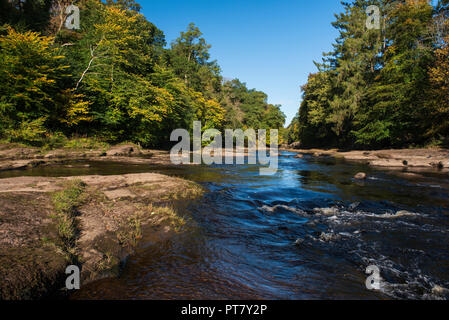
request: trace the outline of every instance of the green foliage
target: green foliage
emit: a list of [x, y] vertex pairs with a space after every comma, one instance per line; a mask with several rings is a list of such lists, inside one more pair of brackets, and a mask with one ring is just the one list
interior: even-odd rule
[[427, 136], [433, 137], [431, 143], [435, 144], [437, 141], [442, 144], [449, 145], [449, 117], [449, 31], [449, 23], [448, 19], [449, 13], [449, 1], [442, 1], [438, 9], [438, 13], [437, 17], [443, 17], [444, 19], [438, 19], [436, 25], [438, 30], [445, 30], [441, 34], [437, 33], [437, 49], [435, 52], [435, 62], [429, 71], [429, 77], [431, 86], [430, 90], [432, 98], [429, 103], [429, 107], [427, 111], [429, 115], [429, 125], [427, 129]]
[[207, 44], [200, 31], [193, 23], [190, 23], [186, 32], [181, 32], [180, 37], [175, 40], [171, 46], [172, 50], [168, 51], [166, 57], [168, 64], [172, 66], [175, 73], [185, 81], [185, 84], [197, 91], [204, 92], [208, 90], [213, 90], [219, 80], [219, 68], [216, 61], [209, 61], [210, 56], [209, 51], [211, 45]]
[[67, 75], [66, 71], [67, 67], [62, 61], [64, 56], [59, 55], [57, 49], [50, 46], [54, 38], [41, 36], [35, 32], [20, 33], [8, 26], [6, 35], [0, 36], [0, 85], [0, 120], [2, 124], [2, 131], [13, 141], [33, 143], [38, 141], [45, 133], [47, 128], [57, 127], [59, 114], [62, 107], [60, 103], [63, 93], [60, 89], [63, 85], [63, 80]]
[[219, 101], [225, 108], [227, 116], [225, 120], [225, 127], [234, 129], [241, 128], [245, 129], [249, 128], [260, 129], [277, 129], [282, 128], [285, 122], [285, 116], [281, 111], [279, 105], [272, 105], [267, 103], [267, 95], [262, 92], [247, 88], [245, 83], [240, 82], [237, 78], [233, 80], [225, 82], [219, 96]]
[[[376, 148], [409, 146], [413, 144], [422, 144], [448, 134], [446, 130], [448, 126], [447, 107], [441, 107], [441, 103], [447, 106], [447, 99], [442, 98], [446, 76], [444, 69], [447, 56], [443, 49], [435, 50], [444, 46], [447, 28], [447, 1], [441, 1], [435, 9], [425, 0], [376, 0], [370, 1], [354, 0], [350, 2], [344, 2], [345, 12], [336, 16], [337, 20], [333, 24], [340, 34], [335, 43], [333, 52], [326, 54], [321, 64], [317, 64], [319, 72], [309, 77], [308, 82], [303, 88], [303, 100], [298, 116], [291, 125], [288, 136], [290, 141], [300, 141], [304, 146], [313, 147]], [[383, 14], [380, 30], [368, 30], [365, 25], [367, 5], [377, 5]], [[435, 61], [439, 62], [438, 67], [431, 69]]]
[[[12, 141], [50, 148], [64, 147], [69, 144], [79, 147], [79, 140], [69, 140], [64, 137], [73, 136], [92, 136], [107, 142], [131, 141], [145, 147], [168, 147], [170, 133], [177, 128], [192, 129], [193, 120], [201, 120], [204, 130], [211, 128], [222, 130], [228, 125], [261, 128], [282, 128], [285, 118], [277, 106], [266, 104], [267, 97], [264, 93], [248, 89], [237, 80], [236, 86], [223, 82], [217, 62], [210, 60], [210, 46], [202, 36], [201, 31], [192, 23], [167, 50], [164, 34], [140, 13], [140, 5], [132, 0], [80, 0], [75, 3], [79, 6], [82, 21], [80, 30], [67, 30], [63, 28], [65, 9], [71, 2], [66, 0], [40, 0], [24, 7], [1, 0], [0, 7], [5, 9], [0, 16], [1, 23], [7, 23], [0, 30], [0, 137]], [[28, 17], [34, 14], [43, 19], [38, 23], [31, 23]]]
[[82, 202], [81, 196], [85, 188], [85, 184], [80, 180], [71, 180], [64, 184], [64, 189], [61, 191], [54, 194], [53, 199], [53, 203], [57, 214], [73, 215], [76, 209]]
[[33, 120], [25, 120], [21, 122], [18, 126], [13, 129], [6, 129], [5, 132], [6, 136], [9, 138], [9, 142], [20, 142], [32, 145], [38, 145], [45, 137], [46, 132], [46, 128], [44, 127], [44, 123], [46, 119], [45, 117], [43, 117]]
[[62, 140], [64, 141], [63, 147], [68, 149], [77, 150], [105, 150], [109, 148], [109, 145], [103, 141], [95, 137], [84, 137], [86, 138], [74, 137], [76, 138], [66, 139]]
[[50, 11], [53, 1], [51, 0], [0, 0], [0, 25], [7, 24], [15, 25], [20, 29], [24, 29], [38, 31], [45, 29], [49, 22], [51, 14]]
[[70, 260], [74, 260], [76, 257], [75, 243], [77, 235], [77, 223], [76, 218], [77, 212], [77, 208], [83, 203], [84, 199], [83, 195], [86, 185], [80, 180], [71, 180], [64, 183], [62, 191], [54, 193], [52, 200], [55, 212], [52, 216], [57, 222], [58, 233], [63, 245], [63, 249], [68, 255]]

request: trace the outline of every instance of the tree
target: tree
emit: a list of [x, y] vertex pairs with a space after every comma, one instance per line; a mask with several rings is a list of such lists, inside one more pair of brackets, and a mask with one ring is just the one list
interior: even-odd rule
[[16, 29], [23, 31], [26, 30], [39, 31], [45, 29], [49, 22], [51, 14], [50, 13], [50, 9], [53, 0], [0, 0], [0, 24], [7, 24], [14, 25]]
[[226, 127], [230, 128], [277, 129], [283, 127], [285, 120], [285, 116], [280, 109], [280, 105], [272, 105], [267, 103], [267, 95], [263, 92], [247, 88], [245, 83], [240, 82], [237, 78], [233, 80], [225, 82], [218, 99], [226, 111]]
[[[63, 0], [10, 1], [0, 0], [0, 19], [5, 23], [13, 24], [15, 28], [7, 25], [0, 27], [0, 78], [2, 82], [0, 104], [0, 137], [41, 145], [53, 135], [57, 136], [77, 134], [94, 135], [110, 142], [130, 141], [153, 147], [167, 147], [171, 131], [178, 128], [192, 129], [193, 120], [201, 120], [204, 130], [210, 128], [223, 129], [229, 124], [259, 128], [282, 127], [285, 118], [278, 105], [267, 104], [267, 95], [262, 92], [248, 89], [238, 81], [231, 85], [223, 83], [218, 64], [210, 59], [209, 46], [200, 32], [192, 23], [167, 50], [164, 33], [139, 13], [140, 7], [134, 0], [80, 0], [75, 3], [80, 9], [82, 21], [80, 30], [67, 30], [62, 26], [66, 17], [65, 9], [71, 3]], [[39, 14], [40, 10], [45, 11], [40, 22], [27, 19], [34, 14]]]
[[426, 0], [406, 0], [392, 2], [387, 17], [387, 37], [389, 41], [384, 57], [384, 64], [376, 84], [369, 92], [371, 99], [372, 111], [369, 115], [370, 122], [367, 127], [361, 130], [358, 137], [360, 142], [367, 144], [377, 141], [386, 143], [393, 146], [408, 145], [412, 143], [423, 143], [426, 122], [426, 102], [429, 98], [428, 93], [429, 84], [427, 70], [432, 60], [432, 42], [427, 36], [427, 31], [432, 19], [432, 8]]
[[[446, 111], [434, 107], [446, 99], [441, 74], [445, 73], [445, 42], [448, 1], [442, 0], [435, 9], [425, 0], [382, 0], [370, 1], [354, 0], [350, 2], [342, 2], [346, 11], [336, 16], [336, 22], [332, 24], [340, 31], [332, 52], [325, 55], [322, 63], [317, 64], [318, 73], [309, 77], [308, 82], [303, 88], [303, 100], [299, 112], [297, 125], [292, 126], [301, 142], [307, 146], [361, 147], [366, 148], [399, 147], [414, 144], [422, 144], [434, 138], [436, 133], [446, 130], [446, 120], [436, 121], [437, 116], [445, 119]], [[367, 7], [374, 4], [380, 7], [382, 13], [380, 30], [368, 30], [365, 25]], [[437, 67], [430, 69], [433, 62], [437, 62]], [[440, 98], [440, 102], [430, 102]]]
[[209, 86], [210, 83], [219, 81], [219, 74], [220, 70], [216, 62], [217, 61], [209, 61], [210, 57], [209, 50], [211, 47], [202, 36], [202, 32], [192, 23], [190, 23], [186, 32], [181, 32], [180, 36], [172, 44], [168, 57], [169, 63], [174, 69], [177, 75], [183, 78], [186, 84], [191, 87], [200, 92], [212, 91], [215, 88]]
[[332, 91], [331, 74], [328, 72], [321, 72], [309, 75], [307, 84], [302, 87], [303, 95], [303, 100], [298, 114], [297, 135], [297, 141], [301, 142], [303, 146], [307, 147], [312, 146], [329, 146], [336, 142], [337, 137], [333, 128], [333, 122], [330, 121], [330, 116], [333, 111], [331, 105]]
[[[434, 66], [430, 68], [429, 73], [430, 80], [432, 87], [431, 92], [433, 97], [430, 101], [430, 120], [431, 125], [427, 134], [428, 136], [433, 137], [446, 139], [446, 144], [449, 136], [449, 34], [445, 34], [445, 36], [440, 43], [438, 43], [439, 46], [435, 52], [436, 57]], [[449, 28], [449, 23], [446, 19], [447, 28]]]
[[22, 140], [32, 143], [37, 141], [46, 132], [45, 128], [58, 128], [60, 121], [60, 117], [66, 107], [63, 103], [70, 103], [71, 99], [69, 92], [60, 90], [64, 83], [63, 80], [68, 76], [67, 72], [68, 66], [62, 63], [64, 56], [59, 55], [57, 48], [52, 48], [53, 38], [42, 36], [35, 32], [30, 31], [23, 33], [18, 32], [8, 26], [6, 35], [0, 37], [0, 89], [0, 109], [1, 133], [6, 134], [12, 139], [18, 141]]

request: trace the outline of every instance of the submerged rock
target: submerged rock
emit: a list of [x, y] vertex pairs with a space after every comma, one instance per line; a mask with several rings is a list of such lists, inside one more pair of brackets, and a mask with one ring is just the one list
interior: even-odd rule
[[304, 158], [304, 155], [300, 154], [298, 154], [293, 157], [296, 158], [300, 159]]
[[318, 214], [321, 214], [327, 216], [331, 216], [338, 215], [340, 211], [338, 210], [340, 209], [333, 207], [335, 208], [315, 208], [313, 211]]
[[397, 217], [408, 216], [414, 216], [418, 214], [404, 210], [401, 210], [401, 211], [396, 212], [395, 216]]
[[312, 220], [308, 220], [310, 221], [306, 222], [306, 225], [312, 227], [314, 227], [318, 224], [314, 221]]
[[432, 294], [437, 295], [443, 295], [449, 292], [449, 290], [445, 288], [438, 285], [435, 285], [432, 289]]
[[402, 211], [398, 211], [395, 213], [387, 213], [379, 215], [376, 215], [376, 217], [380, 218], [389, 219], [393, 219], [408, 216], [416, 216], [419, 214], [403, 210]]
[[358, 202], [354, 202], [356, 203], [352, 203], [349, 207], [349, 210], [354, 210], [362, 203]]
[[326, 242], [337, 241], [341, 239], [341, 236], [337, 234], [331, 233], [326, 233], [322, 232], [319, 239], [322, 241]]

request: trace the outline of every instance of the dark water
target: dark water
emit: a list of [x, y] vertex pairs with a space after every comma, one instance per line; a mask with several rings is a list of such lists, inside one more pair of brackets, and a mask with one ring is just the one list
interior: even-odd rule
[[[93, 164], [88, 168], [37, 169], [26, 173], [36, 175], [109, 174], [155, 171], [187, 178], [204, 185], [209, 191], [201, 201], [191, 204], [183, 213], [190, 220], [183, 232], [166, 242], [157, 244], [145, 241], [129, 260], [119, 278], [101, 280], [84, 286], [73, 298], [106, 299], [448, 299], [449, 293], [441, 288], [449, 288], [449, 182], [447, 175], [431, 172], [418, 176], [375, 170], [366, 166], [350, 164], [332, 159], [319, 159], [308, 157], [302, 159], [280, 156], [279, 169], [275, 177], [260, 176], [258, 166], [205, 166], [178, 168], [169, 168], [112, 164]], [[374, 264], [380, 269], [383, 280], [381, 291], [366, 290], [366, 267]], [[361, 183], [351, 178], [360, 170], [368, 173], [369, 178]]]

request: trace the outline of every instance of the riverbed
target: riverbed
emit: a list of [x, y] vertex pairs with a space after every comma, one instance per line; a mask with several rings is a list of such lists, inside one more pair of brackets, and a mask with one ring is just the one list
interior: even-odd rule
[[[54, 176], [156, 172], [180, 177], [194, 181], [205, 187], [207, 191], [202, 200], [195, 202], [183, 209], [182, 213], [188, 222], [180, 233], [162, 243], [153, 243], [144, 236], [134, 255], [128, 259], [119, 277], [99, 280], [88, 284], [72, 295], [71, 299], [447, 299], [449, 284], [449, 180], [447, 174], [432, 170], [415, 175], [402, 170], [381, 170], [328, 157], [305, 156], [301, 159], [294, 158], [294, 153], [284, 152], [279, 159], [279, 171], [273, 176], [260, 176], [258, 165], [230, 165], [167, 167], [106, 162], [83, 162], [68, 166], [36, 168], [31, 170], [3, 172], [0, 176], [29, 175]], [[368, 290], [365, 283], [368, 276], [365, 272], [368, 266], [378, 266], [382, 278], [380, 290]], [[360, 181], [353, 178], [358, 171], [367, 173], [367, 179]]]

